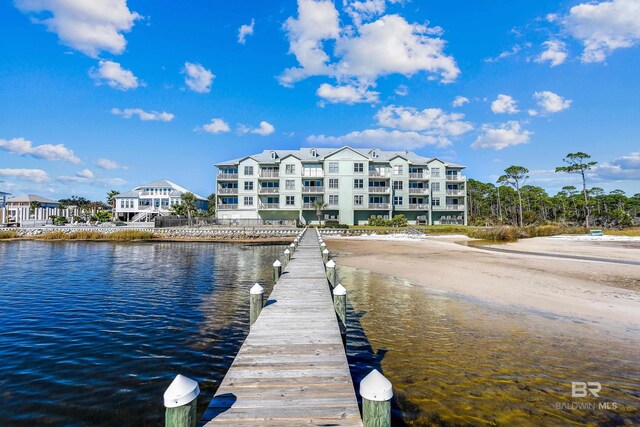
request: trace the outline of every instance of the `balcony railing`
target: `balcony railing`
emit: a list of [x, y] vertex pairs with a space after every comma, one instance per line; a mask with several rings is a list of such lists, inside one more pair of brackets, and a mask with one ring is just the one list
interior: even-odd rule
[[279, 178], [279, 170], [260, 170], [259, 174], [259, 178]]
[[259, 209], [279, 209], [279, 203], [260, 203], [259, 205]]
[[409, 173], [409, 179], [420, 180], [427, 180], [430, 178], [430, 174], [428, 173]]
[[218, 189], [218, 191], [219, 194], [238, 194], [238, 188], [222, 188]]
[[464, 181], [465, 177], [461, 175], [446, 175], [446, 180], [449, 181], [454, 181], [458, 182], [460, 181]]
[[427, 210], [429, 209], [429, 205], [427, 204], [409, 204], [408, 206], [409, 210]]
[[280, 188], [278, 187], [260, 187], [259, 190], [259, 194], [278, 194], [280, 190]]
[[428, 189], [426, 188], [409, 188], [409, 194], [426, 194], [428, 193]]
[[385, 210], [389, 209], [389, 203], [369, 203], [369, 209], [376, 209]]
[[302, 192], [305, 193], [323, 193], [324, 191], [324, 186], [303, 186], [302, 188]]
[[464, 190], [447, 190], [446, 192], [447, 196], [460, 196], [464, 195]]
[[307, 169], [303, 169], [302, 172], [302, 176], [305, 177], [315, 177], [320, 178], [324, 177], [324, 170], [318, 168], [318, 170], [315, 170], [311, 171]]
[[464, 210], [465, 206], [463, 204], [459, 204], [457, 205], [446, 205], [446, 210], [460, 211]]
[[238, 174], [236, 173], [220, 173], [217, 175], [217, 179], [222, 180], [233, 180], [238, 179]]
[[389, 171], [369, 170], [369, 176], [372, 177], [381, 177], [386, 178], [390, 177], [391, 173], [390, 171]]
[[302, 209], [305, 210], [311, 210], [315, 209], [314, 205], [311, 203], [303, 203]]
[[369, 192], [372, 193], [388, 193], [390, 187], [374, 187], [370, 186], [369, 188]]
[[217, 207], [218, 210], [234, 210], [238, 209], [238, 204], [218, 204]]

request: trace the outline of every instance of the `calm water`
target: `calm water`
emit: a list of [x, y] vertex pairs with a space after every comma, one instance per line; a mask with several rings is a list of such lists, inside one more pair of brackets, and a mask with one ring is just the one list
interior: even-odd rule
[[201, 408], [211, 399], [213, 391], [223, 377], [248, 330], [248, 291], [255, 282], [266, 283], [266, 292], [271, 290], [272, 262], [283, 249], [279, 246], [250, 246], [202, 243], [59, 243], [22, 241], [0, 243], [0, 264], [2, 268], [0, 287], [0, 425], [62, 425], [66, 426], [99, 425], [121, 426], [160, 425], [163, 419], [162, 394], [175, 375], [181, 373], [199, 381], [203, 392], [199, 401]]

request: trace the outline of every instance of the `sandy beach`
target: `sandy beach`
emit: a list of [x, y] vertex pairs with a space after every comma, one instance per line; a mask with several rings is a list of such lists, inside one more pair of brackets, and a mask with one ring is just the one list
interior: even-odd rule
[[[520, 312], [524, 311], [547, 318], [593, 325], [594, 331], [619, 336], [637, 336], [640, 331], [640, 265], [623, 264], [640, 260], [640, 240], [610, 239], [597, 241], [569, 238], [540, 238], [523, 240], [505, 245], [497, 245], [502, 252], [495, 252], [459, 243], [471, 240], [463, 236], [446, 236], [417, 239], [407, 238], [394, 239], [388, 236], [374, 237], [369, 236], [362, 238], [326, 238], [328, 248], [336, 254], [338, 264], [401, 278], [433, 292], [445, 293], [487, 305], [494, 305]], [[611, 262], [570, 259], [574, 257], [606, 258]], [[559, 254], [565, 258], [553, 257], [548, 254]], [[562, 327], [562, 322], [556, 322], [558, 327]]]

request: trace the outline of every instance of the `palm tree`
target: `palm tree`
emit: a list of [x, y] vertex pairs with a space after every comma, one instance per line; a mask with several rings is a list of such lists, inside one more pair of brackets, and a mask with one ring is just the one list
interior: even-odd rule
[[107, 202], [112, 208], [112, 216], [114, 220], [115, 218], [116, 204], [116, 200], [115, 196], [119, 195], [121, 193], [120, 192], [116, 190], [112, 190], [107, 193]]
[[328, 205], [329, 204], [325, 203], [323, 199], [315, 199], [312, 203], [312, 207], [316, 210], [316, 214], [318, 218], [319, 224], [321, 227], [322, 225], [322, 214], [324, 210]]
[[30, 216], [34, 216], [36, 209], [40, 208], [41, 207], [41, 203], [37, 201], [31, 201], [29, 205], [29, 208]]
[[196, 199], [195, 195], [189, 192], [182, 194], [181, 199], [181, 204], [184, 205], [187, 214], [189, 226], [193, 225], [192, 224], [192, 213], [195, 209]]

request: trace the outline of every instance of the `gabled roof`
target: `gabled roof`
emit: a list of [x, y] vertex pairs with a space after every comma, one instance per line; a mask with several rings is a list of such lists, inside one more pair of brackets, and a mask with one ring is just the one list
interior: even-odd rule
[[192, 193], [198, 199], [203, 200], [207, 200], [207, 199], [171, 181], [167, 180], [161, 179], [137, 186], [133, 189], [127, 192], [116, 195], [115, 198], [136, 198], [140, 196], [140, 192], [144, 191], [144, 188], [171, 188], [172, 190], [169, 195], [171, 197], [179, 197], [185, 193]]
[[[348, 146], [344, 146], [340, 148], [302, 148], [295, 150], [264, 150], [263, 152], [228, 161], [217, 163], [216, 166], [237, 165], [244, 159], [251, 158], [255, 160], [259, 163], [277, 163], [286, 157], [290, 156], [294, 156], [304, 162], [321, 162], [331, 155], [346, 149], [350, 150], [357, 153], [375, 163], [377, 162], [382, 163], [387, 162], [394, 158], [400, 156], [413, 164], [424, 165], [435, 159], [421, 156], [411, 151], [388, 151], [375, 148], [355, 148]], [[443, 162], [446, 166], [464, 168], [464, 166], [447, 162]], [[277, 158], [272, 160], [271, 156], [272, 151], [277, 154]], [[316, 151], [316, 156], [312, 156], [312, 150]], [[377, 157], [372, 157], [375, 151]]]
[[59, 205], [58, 201], [50, 199], [40, 196], [29, 194], [24, 195], [20, 195], [9, 199], [7, 199], [7, 203], [16, 202], [25, 203], [36, 202], [50, 204], [55, 204]]

